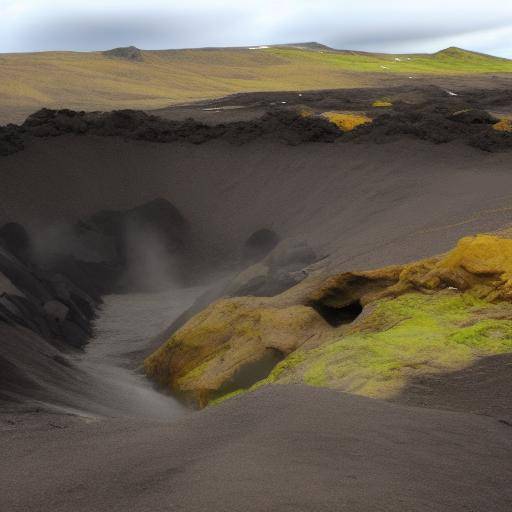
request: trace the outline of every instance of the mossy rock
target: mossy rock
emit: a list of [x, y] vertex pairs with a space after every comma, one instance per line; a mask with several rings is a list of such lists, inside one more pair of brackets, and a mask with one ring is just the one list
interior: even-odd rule
[[300, 305], [281, 307], [269, 298], [246, 298], [224, 299], [216, 302], [194, 317], [178, 331], [158, 350], [146, 359], [144, 366], [146, 374], [156, 380], [160, 385], [180, 393], [185, 393], [201, 405], [205, 404], [217, 391], [228, 383], [246, 366], [256, 364], [264, 359], [271, 349], [284, 357], [315, 336], [320, 336], [326, 329], [325, 322], [314, 309]]
[[[264, 375], [258, 385], [276, 382], [298, 382], [329, 387], [371, 396], [388, 396], [400, 389], [409, 378], [421, 373], [448, 371], [469, 365], [478, 357], [512, 350], [512, 239], [497, 235], [480, 235], [461, 239], [453, 250], [443, 255], [400, 266], [392, 266], [365, 272], [347, 272], [323, 278], [313, 276], [278, 296], [270, 298], [245, 297], [218, 301], [193, 318], [145, 361], [146, 374], [174, 392], [186, 393], [202, 406], [224, 390], [230, 393], [229, 383], [247, 366], [262, 362], [269, 350], [277, 351], [285, 358], [268, 376]], [[347, 313], [350, 323], [332, 321], [339, 317], [345, 320]]]
[[276, 367], [267, 379], [258, 385], [273, 383], [281, 384], [299, 383], [332, 388], [365, 396], [387, 398], [399, 392], [410, 379], [422, 374], [438, 373], [456, 370], [468, 366], [479, 357], [512, 351], [512, 304], [494, 305], [470, 295], [448, 290], [431, 295], [412, 293], [393, 299], [383, 299], [375, 304], [371, 313], [348, 333], [340, 337], [334, 337], [315, 349], [307, 351], [300, 350], [292, 354]]

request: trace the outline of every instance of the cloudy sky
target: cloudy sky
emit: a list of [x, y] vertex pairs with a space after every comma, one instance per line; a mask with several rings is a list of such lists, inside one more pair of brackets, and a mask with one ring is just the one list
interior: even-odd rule
[[452, 45], [512, 58], [512, 0], [387, 0], [178, 0], [0, 0], [0, 52], [55, 50], [100, 50], [120, 46], [134, 45], [144, 49], [157, 49], [214, 46], [240, 46], [294, 42], [317, 41], [341, 49], [400, 52], [435, 51]]

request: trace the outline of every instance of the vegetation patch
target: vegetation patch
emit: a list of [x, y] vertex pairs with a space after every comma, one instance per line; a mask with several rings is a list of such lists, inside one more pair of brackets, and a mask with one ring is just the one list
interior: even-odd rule
[[372, 107], [381, 108], [388, 108], [393, 106], [393, 104], [391, 101], [384, 99], [380, 100], [377, 100], [372, 103]]
[[478, 357], [508, 352], [512, 352], [512, 304], [493, 305], [471, 295], [450, 291], [444, 291], [431, 295], [412, 293], [393, 299], [386, 299], [378, 302], [371, 313], [350, 332], [339, 338], [331, 339], [316, 349], [294, 353], [277, 366], [264, 383], [303, 383], [315, 386], [323, 386], [372, 397], [389, 397], [399, 391], [409, 379], [421, 374], [445, 372], [468, 366]]
[[43, 107], [82, 110], [107, 110], [128, 108], [151, 109], [165, 107], [170, 104], [223, 96], [235, 93], [254, 91], [283, 91], [365, 87], [370, 84], [378, 85], [378, 78], [373, 75], [382, 73], [384, 67], [387, 72], [406, 75], [432, 74], [445, 75], [512, 72], [512, 61], [453, 48], [435, 54], [395, 55], [331, 51], [325, 52], [289, 47], [271, 47], [258, 51], [231, 49], [206, 49], [159, 51], [140, 51], [135, 48], [117, 49], [112, 52], [47, 52], [20, 54], [3, 54], [0, 63], [0, 110], [4, 120], [19, 122], [29, 114]]
[[[400, 391], [408, 380], [419, 375], [457, 370], [470, 365], [479, 357], [512, 351], [512, 240], [502, 235], [479, 235], [461, 239], [455, 248], [443, 255], [405, 265], [387, 267], [371, 271], [340, 273], [323, 279], [319, 277], [307, 279], [288, 291], [274, 297], [244, 297], [217, 301], [192, 319], [145, 361], [145, 370], [148, 375], [175, 392], [191, 394], [200, 406], [234, 391], [239, 392], [274, 383], [301, 383], [332, 388], [373, 397], [388, 397]], [[285, 360], [270, 358], [267, 366], [265, 356], [275, 352]]]
[[512, 132], [512, 120], [505, 118], [503, 119], [502, 119], [497, 123], [493, 125], [494, 130], [498, 131], [499, 132], [508, 132], [508, 133]]
[[344, 132], [348, 132], [353, 130], [359, 126], [371, 123], [372, 119], [367, 116], [363, 114], [353, 113], [331, 112], [326, 112], [322, 114], [322, 115]]

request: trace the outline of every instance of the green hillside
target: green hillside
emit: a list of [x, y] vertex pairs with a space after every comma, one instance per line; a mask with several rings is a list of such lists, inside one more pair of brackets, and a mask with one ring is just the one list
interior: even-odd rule
[[395, 55], [333, 50], [317, 44], [243, 48], [142, 51], [109, 53], [50, 52], [0, 55], [0, 122], [21, 120], [27, 114], [43, 106], [82, 109], [140, 108], [145, 109], [158, 108], [174, 103], [216, 97], [238, 92], [278, 90], [297, 90], [367, 86], [377, 85], [383, 75], [402, 76], [407, 75], [434, 74], [438, 75], [512, 72], [512, 61], [454, 48], [450, 48], [431, 55], [423, 54]]

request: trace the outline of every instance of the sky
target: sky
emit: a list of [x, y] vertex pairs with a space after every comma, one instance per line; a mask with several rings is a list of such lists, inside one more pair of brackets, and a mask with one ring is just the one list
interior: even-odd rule
[[215, 46], [246, 46], [316, 41], [340, 49], [388, 52], [432, 52], [451, 46], [512, 58], [512, 0], [386, 0], [178, 0], [0, 0], [0, 53], [52, 50], [92, 51], [132, 45], [145, 49], [161, 49]]

